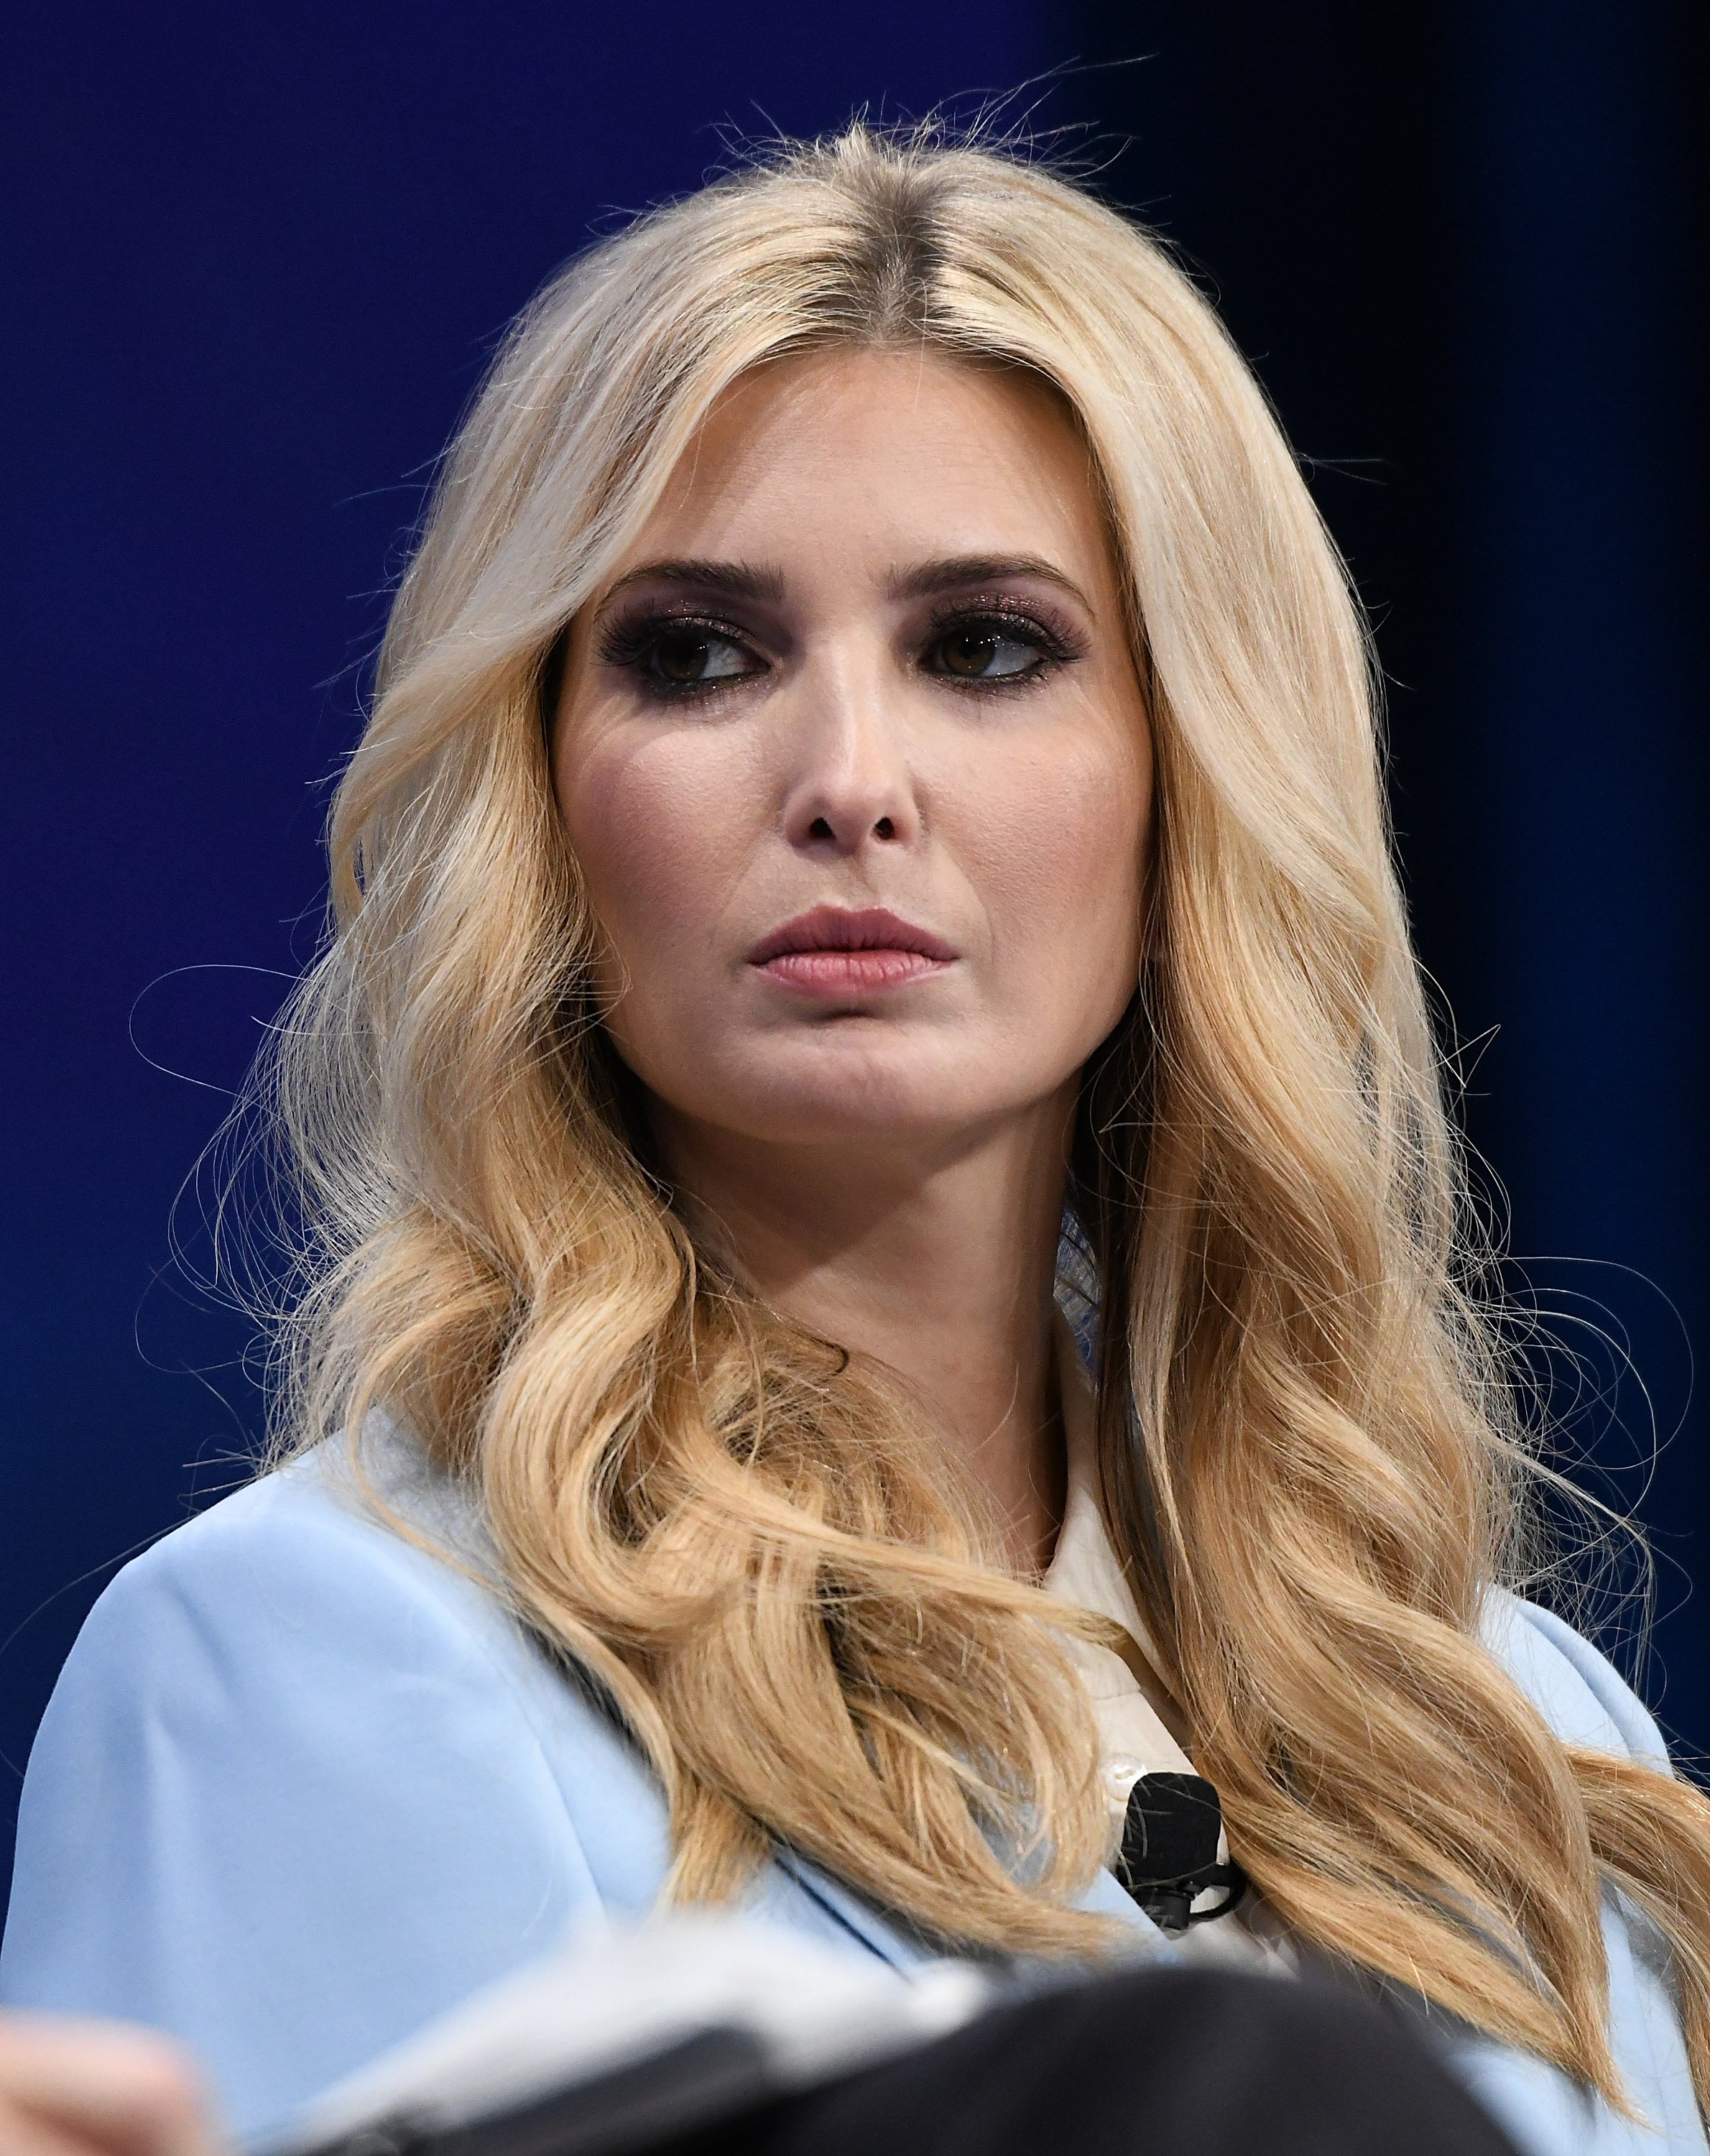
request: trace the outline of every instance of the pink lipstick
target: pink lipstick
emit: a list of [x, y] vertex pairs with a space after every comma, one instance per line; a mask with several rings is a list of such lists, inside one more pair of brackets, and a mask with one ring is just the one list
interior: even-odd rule
[[765, 937], [750, 954], [749, 963], [781, 984], [819, 998], [869, 994], [915, 981], [945, 969], [958, 955], [943, 939], [884, 909], [848, 910], [822, 905], [789, 921]]

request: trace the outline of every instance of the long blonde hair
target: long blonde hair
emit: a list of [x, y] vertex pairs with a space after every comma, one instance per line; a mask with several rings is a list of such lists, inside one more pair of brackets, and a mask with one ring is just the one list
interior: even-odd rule
[[1159, 818], [1147, 956], [1129, 1015], [1085, 1078], [1073, 1198], [1101, 1301], [1100, 1460], [1111, 1524], [1243, 1865], [1298, 1933], [1613, 2092], [1599, 1895], [1610, 1880], [1658, 1922], [1676, 1952], [1698, 2088], [1710, 2087], [1710, 1808], [1684, 1784], [1557, 1741], [1479, 1640], [1490, 1592], [1510, 1559], [1523, 1464], [1488, 1328], [1456, 1281], [1464, 1207], [1381, 806], [1369, 652], [1345, 578], [1270, 411], [1211, 311], [1158, 243], [1050, 172], [992, 150], [862, 128], [776, 152], [595, 247], [548, 287], [515, 325], [452, 449], [387, 634], [371, 721], [340, 787], [331, 829], [335, 932], [282, 1029], [272, 1080], [317, 1259], [294, 1321], [290, 1442], [307, 1445], [384, 1409], [480, 1495], [516, 1605], [544, 1639], [599, 1681], [653, 1761], [670, 1803], [677, 1897], [732, 1893], [776, 1844], [795, 1847], [941, 1939], [998, 1949], [1096, 1950], [1106, 1931], [1074, 1903], [1107, 1847], [1093, 1730], [1034, 1589], [1003, 1575], [915, 1407], [882, 1373], [796, 1329], [698, 1250], [658, 1175], [589, 995], [592, 923], [548, 785], [541, 679], [556, 639], [627, 544], [720, 392], [768, 357], [832, 341], [919, 346], [1026, 369], [1054, 384], [1078, 418], [1101, 474], [1156, 739]]

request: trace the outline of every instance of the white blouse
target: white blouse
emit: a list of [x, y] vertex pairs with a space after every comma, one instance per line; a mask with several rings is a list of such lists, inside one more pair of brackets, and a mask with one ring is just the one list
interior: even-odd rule
[[[1066, 1451], [1067, 1501], [1055, 1551], [1042, 1582], [1047, 1594], [1119, 1625], [1130, 1645], [1129, 1654], [1067, 1634], [1063, 1639], [1090, 1697], [1101, 1740], [1103, 1775], [1114, 1812], [1124, 1814], [1133, 1784], [1144, 1774], [1160, 1771], [1195, 1774], [1198, 1769], [1161, 1716], [1155, 1701], [1171, 1712], [1155, 1649], [1107, 1532], [1098, 1487], [1094, 1390], [1072, 1327], [1059, 1309], [1054, 1319], [1054, 1355]], [[1298, 1956], [1275, 1914], [1251, 1887], [1229, 1912], [1194, 1924], [1175, 1941], [1178, 1953], [1194, 1962], [1240, 1964], [1293, 1974]]]

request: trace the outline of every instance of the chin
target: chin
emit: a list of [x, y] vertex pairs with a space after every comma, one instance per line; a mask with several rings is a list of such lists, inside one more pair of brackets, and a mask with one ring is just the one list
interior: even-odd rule
[[735, 1067], [719, 1073], [718, 1102], [706, 1101], [699, 1111], [706, 1120], [775, 1143], [811, 1145], [893, 1137], [900, 1142], [965, 1128], [1013, 1104], [1013, 1084], [986, 1083], [978, 1060], [936, 1044], [924, 1051], [919, 1044], [820, 1040], [805, 1053], [772, 1044], [740, 1059]]

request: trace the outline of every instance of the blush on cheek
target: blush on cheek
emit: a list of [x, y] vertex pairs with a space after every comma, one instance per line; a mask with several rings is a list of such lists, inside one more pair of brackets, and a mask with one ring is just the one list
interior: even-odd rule
[[729, 1008], [732, 898], [754, 852], [758, 817], [753, 778], [726, 737], [712, 729], [620, 722], [602, 733], [593, 730], [560, 763], [556, 788], [566, 831], [608, 953], [596, 984], [608, 1030], [620, 1053], [652, 1091], [679, 1106], [689, 1107], [711, 1043]]
[[685, 789], [663, 759], [639, 746], [622, 753], [615, 746], [571, 761], [560, 776], [559, 798], [569, 839], [596, 916], [631, 972], [643, 952], [700, 914], [704, 878], [698, 858], [704, 832], [685, 798]]
[[1082, 964], [1098, 948], [1122, 952], [1128, 925], [1137, 921], [1149, 842], [1150, 805], [1149, 762], [1125, 744], [1114, 754], [1109, 745], [1086, 743], [1024, 767], [1001, 805], [987, 798], [980, 844], [994, 886], [1004, 889], [1021, 925], [1031, 916], [1042, 932], [1051, 921], [1050, 937], [1073, 964]]

